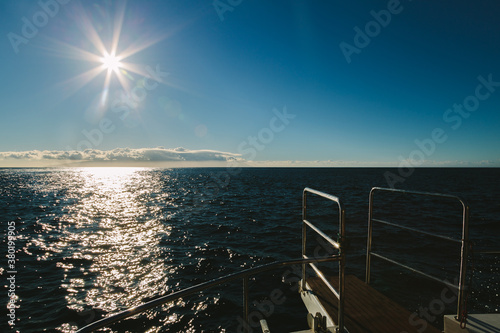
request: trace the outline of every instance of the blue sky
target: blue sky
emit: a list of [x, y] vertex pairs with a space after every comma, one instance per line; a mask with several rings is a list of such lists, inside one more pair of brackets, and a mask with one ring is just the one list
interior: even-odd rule
[[[241, 162], [252, 165], [309, 166], [399, 166], [404, 159], [413, 166], [500, 166], [500, 5], [494, 1], [350, 1], [163, 1], [47, 0], [35, 1], [11, 0], [0, 2], [0, 17], [2, 74], [0, 80], [0, 166], [63, 164], [67, 162], [104, 163], [204, 162], [217, 163]], [[130, 54], [111, 75], [104, 95], [107, 68], [95, 69], [96, 76], [85, 84], [80, 75], [103, 65], [98, 59], [103, 56], [98, 41], [110, 53], [117, 27], [121, 27], [115, 55]]]

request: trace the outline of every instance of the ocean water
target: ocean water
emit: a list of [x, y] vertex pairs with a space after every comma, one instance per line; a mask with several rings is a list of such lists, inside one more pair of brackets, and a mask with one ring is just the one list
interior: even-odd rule
[[[229, 170], [223, 168], [187, 169], [114, 168], [73, 168], [69, 169], [0, 169], [1, 275], [3, 288], [1, 293], [0, 332], [72, 332], [92, 321], [186, 287], [265, 263], [301, 257], [301, 196], [304, 187], [311, 187], [340, 197], [346, 208], [346, 231], [349, 244], [346, 272], [364, 278], [369, 190], [374, 186], [388, 187], [386, 173], [399, 174], [397, 169], [369, 168], [269, 168]], [[396, 188], [453, 194], [466, 199], [471, 208], [470, 237], [474, 241], [468, 280], [471, 286], [467, 304], [470, 312], [500, 312], [500, 255], [479, 252], [500, 248], [500, 169], [423, 169], [416, 170], [396, 184]], [[242, 283], [238, 281], [157, 308], [111, 326], [105, 331], [124, 332], [242, 332]], [[273, 333], [307, 328], [305, 309], [297, 292], [298, 270], [292, 266], [250, 278], [250, 311], [253, 319], [266, 318]], [[374, 250], [450, 281], [458, 277], [459, 246], [385, 227], [374, 229]], [[455, 303], [442, 301], [443, 286], [374, 259], [372, 273], [373, 285], [412, 311], [421, 312], [428, 308], [428, 320], [439, 326], [441, 314], [455, 311]], [[461, 208], [452, 202], [433, 202], [380, 195], [377, 199], [376, 217], [452, 237], [460, 237]], [[334, 238], [338, 231], [336, 205], [311, 197], [309, 204], [310, 219]], [[8, 307], [10, 299], [15, 303], [14, 320]], [[318, 247], [313, 236], [308, 251]], [[326, 271], [335, 270], [335, 265], [323, 265]], [[9, 230], [16, 235], [9, 244]]]

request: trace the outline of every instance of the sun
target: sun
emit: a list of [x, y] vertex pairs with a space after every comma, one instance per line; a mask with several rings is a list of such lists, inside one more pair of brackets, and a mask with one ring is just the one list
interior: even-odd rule
[[100, 59], [102, 63], [103, 68], [109, 70], [107, 71], [112, 71], [116, 73], [118, 71], [122, 64], [120, 62], [120, 58], [118, 57], [113, 53], [110, 54], [106, 52], [102, 58]]
[[[120, 40], [126, 9], [126, 3], [117, 1], [116, 7], [110, 8], [115, 12], [114, 16], [109, 12], [109, 26], [113, 28], [109, 35], [107, 29], [101, 34], [107, 36], [106, 43], [102, 39], [91, 18], [81, 4], [76, 5], [79, 19], [76, 22], [78, 26], [88, 41], [89, 49], [82, 49], [81, 47], [63, 42], [55, 41], [56, 45], [61, 49], [61, 53], [65, 56], [98, 64], [98, 65], [63, 82], [59, 85], [64, 86], [68, 96], [75, 93], [94, 79], [104, 73], [104, 78], [101, 101], [102, 111], [107, 105], [108, 98], [111, 87], [116, 87], [115, 82], [116, 80], [127, 95], [133, 89], [134, 79], [131, 74], [136, 74], [147, 79], [151, 76], [148, 66], [127, 62], [128, 58], [153, 45], [167, 37], [167, 35], [152, 36], [152, 38], [144, 38], [125, 46], [119, 47]], [[97, 7], [102, 13], [106, 13], [106, 10], [98, 6]]]

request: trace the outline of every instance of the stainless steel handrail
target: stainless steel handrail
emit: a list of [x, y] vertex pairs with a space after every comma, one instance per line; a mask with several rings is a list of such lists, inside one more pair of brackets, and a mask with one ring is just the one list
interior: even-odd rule
[[391, 226], [398, 227], [398, 228], [426, 235], [432, 237], [454, 242], [459, 243], [461, 243], [461, 240], [445, 236], [433, 234], [434, 233], [427, 232], [413, 228], [404, 226], [394, 223], [382, 220], [376, 219], [372, 219], [373, 222], [377, 222], [383, 224], [385, 224]]
[[[306, 254], [306, 246], [307, 236], [306, 238], [307, 227], [309, 227], [334, 247], [339, 250], [339, 286], [338, 291], [331, 285], [314, 263], [309, 263], [318, 276], [339, 300], [338, 323], [338, 332], [344, 332], [344, 303], [345, 259], [345, 252], [342, 245], [345, 238], [345, 209], [339, 198], [335, 196], [316, 190], [309, 188], [305, 188], [303, 191], [303, 201], [302, 218], [303, 222], [302, 227], [302, 258], [309, 258]], [[333, 240], [310, 222], [307, 219], [307, 193], [311, 193], [335, 202], [337, 203], [339, 211], [339, 237], [338, 241]], [[302, 290], [306, 290], [306, 266], [304, 262], [302, 265]]]
[[[456, 196], [452, 195], [438, 193], [411, 191], [395, 189], [375, 187], [370, 191], [369, 200], [368, 235], [367, 242], [366, 273], [366, 283], [370, 284], [371, 268], [371, 257], [372, 255], [386, 261], [422, 275], [426, 277], [442, 283], [450, 287], [458, 289], [458, 295], [457, 316], [458, 320], [462, 320], [464, 315], [463, 311], [465, 308], [465, 286], [466, 270], [468, 251], [468, 238], [469, 212], [469, 206], [464, 200]], [[373, 222], [381, 223], [402, 229], [404, 229], [449, 241], [461, 243], [461, 250], [460, 273], [458, 286], [428, 274], [376, 253], [372, 251], [372, 244]], [[461, 239], [457, 239], [441, 235], [434, 234], [382, 220], [373, 218], [373, 203], [374, 195], [376, 191], [396, 192], [406, 194], [438, 197], [456, 200], [462, 205], [462, 234]]]
[[176, 300], [205, 290], [226, 283], [239, 279], [243, 279], [244, 298], [243, 302], [244, 306], [244, 317], [246, 322], [248, 322], [248, 277], [253, 275], [285, 266], [325, 262], [340, 261], [342, 256], [334, 256], [322, 258], [295, 259], [275, 262], [248, 269], [216, 279], [199, 284], [170, 294], [158, 297], [150, 301], [137, 306], [112, 315], [94, 322], [78, 330], [77, 333], [87, 333], [112, 324], [163, 304], [171, 302]]

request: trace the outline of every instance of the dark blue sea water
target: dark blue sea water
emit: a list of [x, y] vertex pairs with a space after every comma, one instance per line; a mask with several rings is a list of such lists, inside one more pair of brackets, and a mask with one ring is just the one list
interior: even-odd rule
[[[346, 231], [350, 243], [346, 272], [364, 278], [369, 190], [374, 186], [387, 187], [386, 172], [399, 173], [396, 169], [370, 168], [294, 168], [232, 169], [71, 168], [67, 169], [0, 169], [1, 275], [3, 288], [1, 293], [0, 332], [72, 332], [91, 321], [183, 288], [247, 268], [274, 261], [300, 257], [301, 250], [301, 196], [304, 187], [311, 187], [340, 197], [346, 208]], [[467, 200], [471, 208], [470, 234], [475, 243], [473, 261], [469, 268], [472, 273], [472, 290], [468, 302], [469, 312], [500, 312], [500, 255], [480, 254], [481, 250], [500, 247], [500, 169], [458, 169], [418, 169], [396, 184], [397, 188], [454, 194]], [[242, 298], [242, 283], [236, 282], [155, 309], [112, 326], [114, 332], [241, 332]], [[266, 317], [273, 333], [307, 328], [305, 309], [297, 292], [297, 271], [293, 268], [283, 268], [274, 272], [261, 274], [250, 280], [250, 312]], [[380, 226], [374, 232], [374, 249], [427, 272], [452, 281], [458, 276], [459, 246]], [[380, 196], [377, 217], [453, 237], [460, 237], [460, 207], [450, 202], [431, 203], [424, 200], [417, 203], [397, 196]], [[439, 327], [441, 313], [454, 313], [454, 303], [441, 310], [434, 300], [441, 298], [442, 286], [378, 261], [373, 260], [373, 285], [414, 312], [431, 307]], [[311, 220], [335, 238], [338, 224], [334, 205], [312, 198], [310, 202]], [[15, 325], [9, 325], [8, 308], [11, 272], [15, 268]], [[9, 268], [8, 226], [15, 234], [15, 265]], [[280, 305], [262, 306], [276, 289], [280, 295]]]

